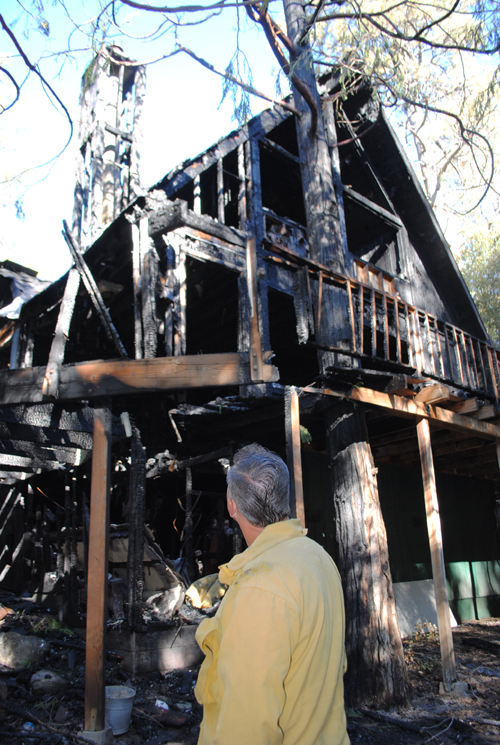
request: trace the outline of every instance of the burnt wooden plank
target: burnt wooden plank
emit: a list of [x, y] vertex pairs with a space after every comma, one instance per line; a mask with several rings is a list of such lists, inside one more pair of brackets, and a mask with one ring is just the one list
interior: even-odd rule
[[0, 455], [22, 455], [32, 459], [38, 463], [43, 463], [46, 461], [56, 461], [73, 465], [78, 465], [83, 461], [82, 451], [76, 448], [70, 448], [62, 446], [49, 445], [43, 446], [39, 444], [24, 440], [0, 440]]
[[[253, 382], [247, 355], [235, 353], [216, 354], [120, 361], [98, 361], [62, 367], [61, 371], [59, 400], [79, 399], [91, 397], [176, 389], [249, 384]], [[45, 368], [33, 368], [28, 370], [2, 371], [0, 375], [0, 405], [39, 401], [43, 398], [41, 388], [45, 372]], [[263, 364], [262, 369], [262, 383], [278, 380], [276, 367]]]

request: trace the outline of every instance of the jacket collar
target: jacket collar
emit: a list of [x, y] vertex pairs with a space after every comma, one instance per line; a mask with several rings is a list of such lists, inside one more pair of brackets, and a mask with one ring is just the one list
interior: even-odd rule
[[250, 562], [269, 549], [285, 541], [303, 536], [307, 534], [307, 529], [303, 529], [299, 519], [292, 519], [268, 525], [255, 540], [252, 545], [243, 552], [233, 557], [230, 562], [219, 567], [219, 581], [223, 584], [230, 585], [233, 581], [238, 572]]

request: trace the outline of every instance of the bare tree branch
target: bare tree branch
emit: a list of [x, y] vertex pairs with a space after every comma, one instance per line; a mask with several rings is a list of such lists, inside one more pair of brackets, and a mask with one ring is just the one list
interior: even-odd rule
[[19, 100], [20, 94], [20, 87], [15, 79], [9, 71], [2, 66], [0, 66], [0, 72], [4, 73], [10, 80], [14, 86], [16, 90], [16, 94], [15, 98], [9, 105], [5, 107], [0, 104], [2, 110], [0, 113], [4, 113], [12, 107]]

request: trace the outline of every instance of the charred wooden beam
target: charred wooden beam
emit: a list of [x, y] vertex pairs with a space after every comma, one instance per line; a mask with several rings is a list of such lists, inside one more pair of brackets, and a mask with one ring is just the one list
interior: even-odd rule
[[60, 371], [61, 365], [63, 364], [66, 345], [69, 336], [69, 332], [74, 310], [76, 299], [80, 285], [80, 275], [77, 268], [73, 267], [68, 274], [64, 295], [60, 306], [58, 318], [48, 360], [45, 377], [42, 386], [42, 393], [47, 396], [57, 397]]
[[399, 217], [395, 214], [379, 206], [379, 205], [360, 194], [350, 187], [344, 185], [343, 189], [345, 195], [351, 200], [359, 204], [367, 210], [381, 218], [385, 222], [398, 229], [402, 229], [404, 227]]
[[[0, 457], [8, 455], [23, 455], [33, 459], [34, 463], [43, 463], [46, 461], [55, 461], [72, 465], [78, 465], [82, 463], [85, 458], [82, 454], [81, 450], [74, 448], [69, 448], [57, 445], [43, 446], [28, 441], [10, 440], [11, 441], [0, 440]], [[90, 452], [91, 451], [86, 451], [86, 455]]]
[[11, 424], [0, 421], [0, 448], [4, 445], [6, 441], [18, 442], [21, 448], [26, 443], [37, 445], [41, 445], [47, 448], [66, 448], [68, 451], [73, 450], [92, 450], [92, 436], [86, 432], [76, 432], [69, 430], [59, 429], [21, 424]]
[[[48, 404], [24, 406], [12, 406], [0, 408], [0, 422], [5, 422], [10, 426], [14, 424], [39, 428], [44, 427], [57, 432], [92, 433], [94, 425], [94, 409], [87, 405], [70, 404], [68, 409], [59, 404], [48, 403]], [[124, 437], [124, 427], [120, 418], [112, 415], [112, 436]], [[39, 376], [45, 368], [33, 368], [39, 371]]]
[[229, 227], [205, 215], [199, 215], [188, 209], [186, 201], [177, 199], [173, 202], [167, 201], [160, 206], [156, 211], [151, 213], [149, 219], [149, 235], [153, 237], [160, 233], [165, 233], [183, 227], [187, 227], [196, 229], [232, 244], [238, 245], [243, 248], [246, 246], [246, 236], [240, 231], [235, 228]]
[[291, 161], [299, 165], [301, 164], [300, 157], [291, 153], [283, 147], [271, 140], [265, 137], [260, 137], [258, 139], [261, 146], [276, 154], [287, 161]]
[[314, 392], [341, 398], [346, 398], [363, 403], [380, 407], [389, 410], [395, 415], [410, 418], [418, 417], [428, 419], [438, 426], [461, 431], [469, 431], [486, 438], [500, 438], [500, 427], [459, 414], [440, 407], [416, 403], [412, 400], [398, 396], [390, 396], [384, 393], [360, 387], [352, 390], [348, 394], [335, 392], [329, 389], [320, 389], [308, 388], [302, 389], [310, 393]]
[[[248, 356], [236, 353], [209, 354], [155, 359], [80, 363], [72, 366], [63, 366], [61, 370], [59, 396], [60, 400], [83, 399], [104, 396], [189, 388], [237, 385], [247, 385], [253, 382]], [[38, 402], [43, 399], [42, 386], [46, 368], [32, 368], [28, 370], [0, 371], [0, 405], [27, 402]], [[263, 364], [261, 382], [272, 382], [278, 380], [278, 371], [274, 366]]]
[[224, 447], [222, 449], [190, 458], [182, 461], [176, 461], [175, 466], [176, 470], [183, 470], [189, 468], [193, 468], [199, 465], [219, 460], [221, 458], [227, 458], [231, 457], [232, 451], [232, 447]]

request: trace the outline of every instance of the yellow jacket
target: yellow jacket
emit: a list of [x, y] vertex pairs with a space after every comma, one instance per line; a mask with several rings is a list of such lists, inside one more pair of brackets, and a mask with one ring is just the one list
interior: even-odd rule
[[219, 580], [230, 586], [216, 615], [200, 624], [195, 638], [205, 655], [195, 690], [196, 698], [205, 708], [198, 745], [348, 745], [343, 697], [343, 675], [345, 671], [344, 628], [344, 611], [340, 577], [332, 559], [317, 543], [307, 538], [298, 519], [268, 525], [248, 549], [220, 567]]

